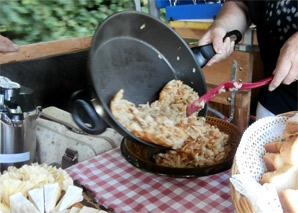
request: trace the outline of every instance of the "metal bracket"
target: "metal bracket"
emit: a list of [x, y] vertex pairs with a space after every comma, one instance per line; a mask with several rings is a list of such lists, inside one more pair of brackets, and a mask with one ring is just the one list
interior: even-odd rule
[[251, 28], [247, 30], [244, 34], [243, 39], [243, 43], [241, 44], [235, 45], [235, 50], [239, 51], [248, 52], [259, 52], [259, 46], [257, 45], [253, 45], [253, 28], [252, 30]]
[[241, 44], [243, 45], [236, 45], [235, 48], [236, 51], [248, 52], [252, 53], [257, 52], [259, 52], [259, 46], [257, 45], [245, 45]]
[[75, 150], [73, 150], [69, 148], [68, 147], [65, 151], [65, 153], [62, 158], [62, 162], [61, 165], [63, 169], [67, 168], [77, 163], [78, 163], [78, 159], [79, 155], [77, 151]]
[[[231, 106], [231, 110], [230, 117], [226, 120], [229, 122], [231, 122], [234, 117], [235, 107], [235, 103], [236, 91], [233, 91], [230, 99]], [[234, 81], [235, 83], [236, 79], [237, 65], [237, 61], [234, 60], [232, 66], [232, 81]]]
[[160, 17], [160, 11], [156, 4], [156, 0], [148, 0], [148, 4], [149, 14], [153, 16], [154, 16], [154, 17], [159, 19]]

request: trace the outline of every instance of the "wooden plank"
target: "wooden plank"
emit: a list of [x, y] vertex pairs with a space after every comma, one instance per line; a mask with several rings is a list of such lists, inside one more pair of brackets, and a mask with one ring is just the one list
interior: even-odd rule
[[90, 48], [92, 37], [93, 36], [84, 36], [86, 37], [81, 37], [62, 40], [53, 41], [47, 42], [43, 42], [21, 46], [19, 50], [15, 52], [9, 53], [0, 53], [0, 64], [3, 64], [12, 62], [28, 60], [45, 57], [55, 55], [68, 53], [77, 51]]
[[182, 38], [191, 39], [198, 39], [207, 31], [203, 30], [193, 29], [185, 28], [174, 28], [174, 29]]
[[[235, 99], [234, 103], [235, 107], [245, 107], [249, 105], [250, 104], [251, 92], [252, 91], [238, 91], [237, 93], [236, 91]], [[216, 96], [210, 101], [215, 102], [225, 105], [230, 105], [230, 103], [227, 99], [232, 97], [232, 93], [230, 92], [224, 92], [226, 93], [222, 93]], [[208, 92], [211, 88], [207, 87]]]
[[187, 28], [191, 29], [206, 30], [211, 26], [212, 22], [207, 22], [185, 21], [171, 21], [170, 24], [173, 28]]
[[237, 83], [239, 80], [243, 82], [251, 82], [252, 80], [253, 62], [253, 54], [244, 52], [235, 51], [227, 58], [217, 63], [215, 63], [211, 66], [202, 68], [206, 81], [208, 84], [217, 85], [225, 81], [231, 81], [232, 79], [232, 71], [233, 61], [237, 61], [236, 79]]

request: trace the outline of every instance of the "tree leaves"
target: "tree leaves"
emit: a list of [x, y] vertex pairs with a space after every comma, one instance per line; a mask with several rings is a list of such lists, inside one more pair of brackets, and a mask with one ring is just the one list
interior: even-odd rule
[[0, 15], [0, 31], [1, 35], [6, 36], [18, 44], [23, 44], [34, 43], [44, 41], [55, 40], [82, 36], [93, 35], [99, 24], [106, 18], [116, 12], [126, 10], [132, 10], [135, 8], [133, 0], [41, 0], [19, 0], [3, 1], [1, 0]]
[[[1, 4], [0, 9], [0, 31], [1, 35], [8, 37], [16, 43], [20, 45], [45, 41], [64, 39], [82, 36], [93, 35], [100, 23], [109, 16], [114, 13], [126, 10], [135, 10], [134, 0], [41, 0], [10, 0], [8, 1], [0, 0]], [[148, 1], [144, 0], [141, 3], [143, 12], [148, 13]], [[165, 12], [161, 8], [161, 20], [166, 21], [165, 16]]]

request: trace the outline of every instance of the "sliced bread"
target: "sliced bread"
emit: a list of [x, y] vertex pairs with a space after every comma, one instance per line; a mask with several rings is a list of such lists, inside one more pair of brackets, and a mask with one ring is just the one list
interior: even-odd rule
[[296, 187], [297, 178], [298, 170], [298, 166], [291, 165], [287, 164], [285, 164], [279, 168], [275, 171], [264, 173], [261, 180], [262, 184], [267, 183], [272, 183], [276, 188], [277, 192], [280, 192], [285, 189], [294, 188]]
[[266, 167], [269, 172], [276, 170], [281, 167], [284, 163], [282, 159], [280, 154], [276, 153], [265, 153], [265, 155], [263, 157]]
[[298, 190], [290, 189], [284, 189], [286, 190], [282, 190], [279, 194], [280, 201], [284, 212], [290, 213], [294, 213], [298, 212], [298, 201], [297, 203], [298, 195]]
[[292, 134], [298, 134], [298, 113], [295, 114], [295, 115], [291, 117], [285, 122], [286, 124], [286, 129], [287, 133], [291, 135]]
[[265, 144], [264, 147], [266, 151], [266, 152], [273, 153], [279, 153], [280, 151], [280, 149], [283, 143], [282, 141], [277, 141], [279, 142], [273, 142]]
[[298, 135], [296, 136], [289, 137], [286, 141], [284, 141], [280, 149], [280, 153], [282, 158], [284, 162], [284, 163], [294, 165], [298, 165]]

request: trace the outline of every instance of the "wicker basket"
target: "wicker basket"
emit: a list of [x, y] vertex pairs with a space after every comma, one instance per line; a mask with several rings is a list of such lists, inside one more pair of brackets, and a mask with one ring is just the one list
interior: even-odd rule
[[[235, 207], [238, 213], [253, 213], [255, 212], [253, 207], [251, 203], [248, 198], [247, 198], [243, 195], [237, 191], [235, 190], [234, 186], [230, 183], [231, 192], [231, 196]], [[239, 172], [236, 163], [236, 157], [234, 157], [234, 158], [231, 170], [231, 176], [235, 174], [239, 174]], [[291, 111], [293, 112], [282, 113], [284, 114], [280, 114], [277, 116], [282, 116], [291, 117], [295, 115], [298, 111]]]

